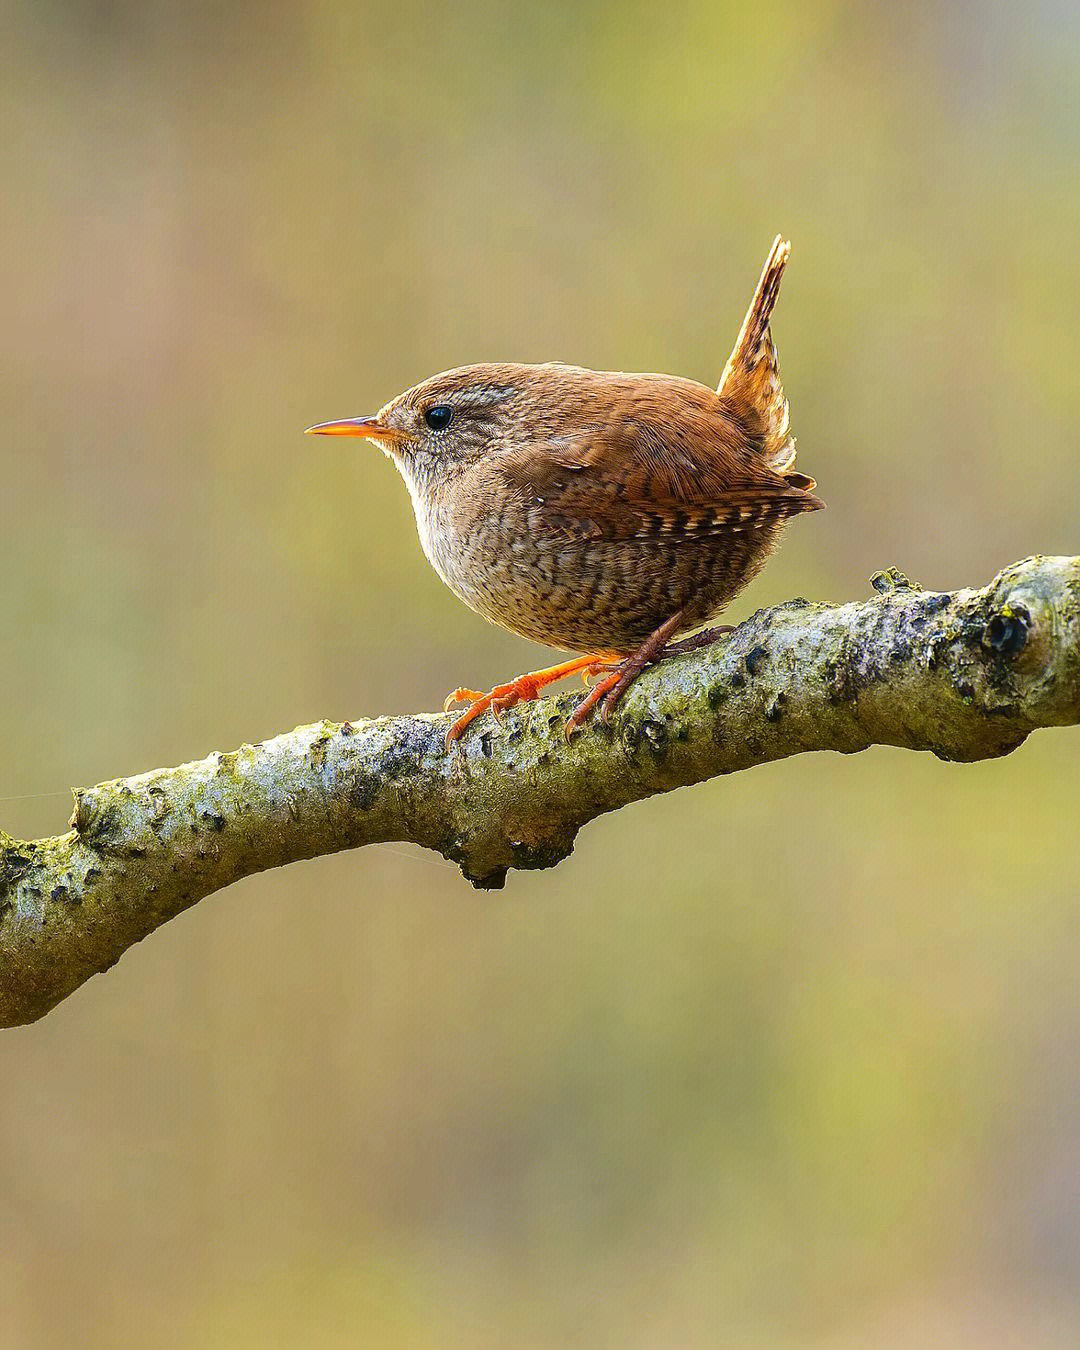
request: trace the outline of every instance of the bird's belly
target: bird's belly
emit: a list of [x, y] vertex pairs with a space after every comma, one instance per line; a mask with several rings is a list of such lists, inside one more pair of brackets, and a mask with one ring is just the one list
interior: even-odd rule
[[686, 611], [685, 630], [700, 625], [718, 613], [765, 562], [772, 541], [755, 534], [677, 542], [661, 540], [573, 540], [490, 527], [481, 522], [467, 532], [420, 531], [425, 551], [443, 580], [464, 603], [494, 623], [538, 643], [568, 651], [629, 652], [678, 610]]

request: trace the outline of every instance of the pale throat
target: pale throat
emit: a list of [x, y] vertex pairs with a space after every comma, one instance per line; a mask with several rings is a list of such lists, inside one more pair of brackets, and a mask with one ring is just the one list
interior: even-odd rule
[[445, 580], [446, 572], [444, 555], [447, 542], [446, 532], [440, 528], [439, 502], [441, 497], [433, 457], [422, 452], [411, 454], [407, 459], [396, 455], [392, 458], [407, 487], [413, 508], [418, 533], [425, 556]]

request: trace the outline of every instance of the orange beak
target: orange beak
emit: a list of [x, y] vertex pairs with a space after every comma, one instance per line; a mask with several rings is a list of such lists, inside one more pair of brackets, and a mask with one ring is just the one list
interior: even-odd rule
[[393, 439], [397, 433], [381, 425], [376, 417], [362, 417], [321, 423], [307, 428], [305, 434], [336, 435], [360, 437]]

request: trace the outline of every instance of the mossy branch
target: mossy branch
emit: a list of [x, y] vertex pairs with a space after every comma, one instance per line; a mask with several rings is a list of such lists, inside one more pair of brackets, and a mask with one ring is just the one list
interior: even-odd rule
[[596, 816], [656, 793], [808, 750], [855, 752], [877, 743], [931, 751], [946, 760], [969, 761], [1003, 755], [1016, 748], [1034, 728], [1080, 723], [1080, 558], [1036, 557], [1009, 567], [984, 589], [942, 594], [919, 590], [897, 572], [877, 574], [874, 599], [837, 606], [794, 601], [753, 615], [726, 640], [653, 667], [632, 688], [609, 725], [591, 724], [568, 746], [562, 734], [571, 696], [524, 706], [505, 717], [502, 727], [480, 722], [452, 754], [443, 749], [446, 716], [424, 715], [302, 727], [268, 742], [77, 792], [70, 833], [29, 843], [0, 834], [0, 1026], [32, 1022], [168, 919], [245, 875], [317, 855], [392, 840], [413, 841], [451, 858], [476, 886], [501, 886], [509, 869], [551, 867], [569, 854], [580, 827]]

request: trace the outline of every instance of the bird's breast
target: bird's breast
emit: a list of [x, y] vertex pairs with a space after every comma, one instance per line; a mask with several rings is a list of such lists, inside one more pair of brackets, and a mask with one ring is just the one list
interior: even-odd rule
[[669, 535], [645, 540], [579, 536], [549, 526], [542, 502], [492, 490], [482, 470], [436, 480], [407, 479], [423, 551], [443, 581], [466, 605], [494, 623], [534, 641], [569, 651], [629, 652], [678, 609], [685, 610], [688, 628], [713, 616], [759, 567], [771, 549], [773, 530], [727, 539], [703, 539], [690, 548]]

